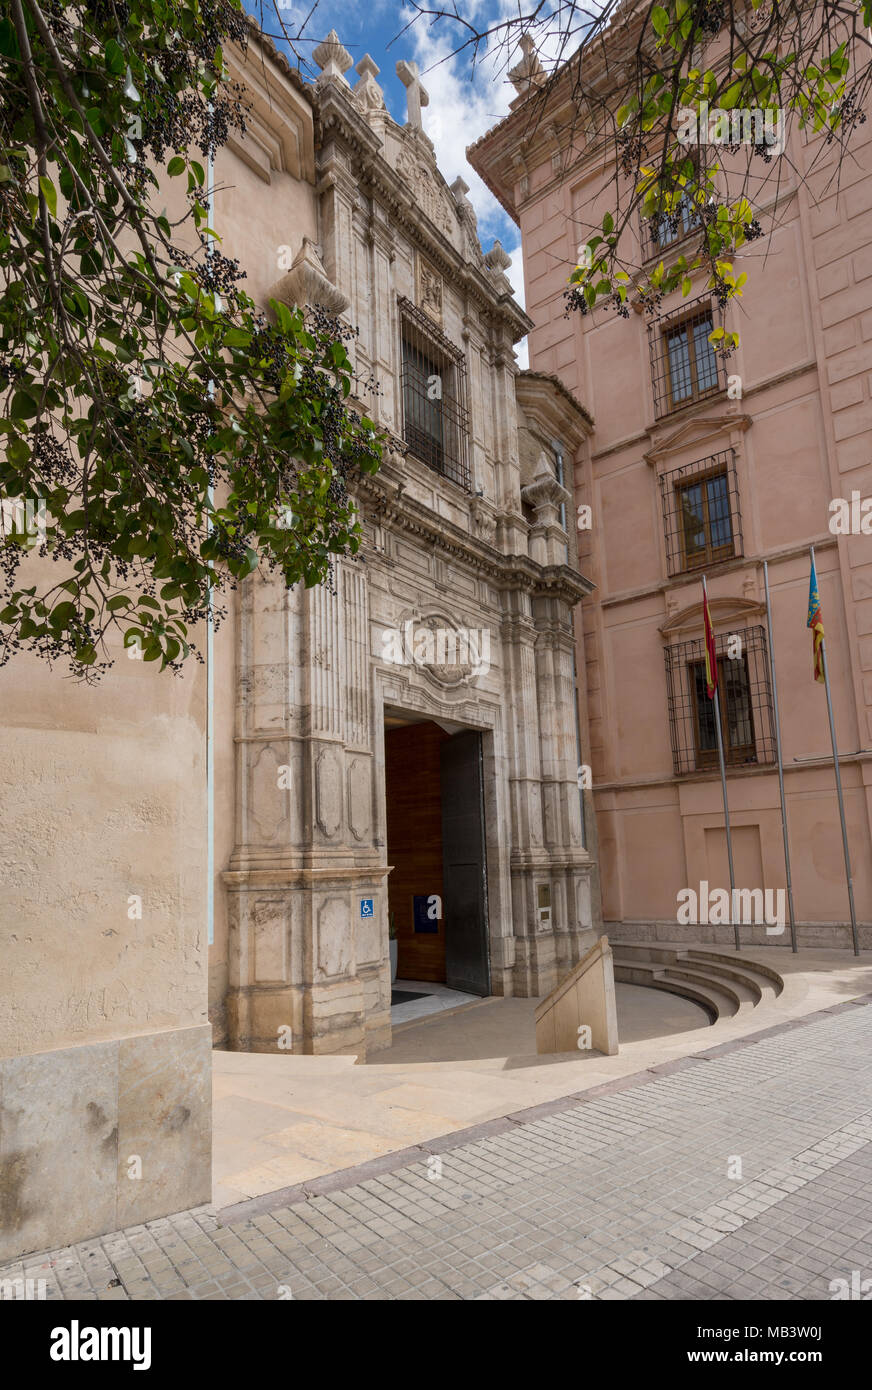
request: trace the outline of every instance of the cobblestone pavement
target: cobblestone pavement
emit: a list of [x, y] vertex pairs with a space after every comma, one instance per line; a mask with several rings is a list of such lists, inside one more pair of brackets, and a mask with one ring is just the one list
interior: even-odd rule
[[872, 1278], [872, 1006], [858, 1001], [655, 1069], [650, 1073], [501, 1121], [372, 1163], [342, 1179], [320, 1180], [321, 1193], [290, 1192], [268, 1211], [269, 1199], [259, 1199], [223, 1219], [203, 1208], [5, 1266], [0, 1277], [46, 1279], [49, 1299], [595, 1299], [828, 1299], [860, 1296], [861, 1281]]

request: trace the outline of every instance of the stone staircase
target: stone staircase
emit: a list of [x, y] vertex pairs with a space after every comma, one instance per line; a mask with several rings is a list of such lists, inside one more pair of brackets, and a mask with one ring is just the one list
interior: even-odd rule
[[748, 1012], [759, 1004], [773, 1001], [783, 990], [783, 979], [774, 969], [738, 953], [698, 947], [659, 945], [627, 944], [611, 941], [615, 981], [662, 990], [688, 998], [702, 1007], [714, 1024], [718, 1019]]

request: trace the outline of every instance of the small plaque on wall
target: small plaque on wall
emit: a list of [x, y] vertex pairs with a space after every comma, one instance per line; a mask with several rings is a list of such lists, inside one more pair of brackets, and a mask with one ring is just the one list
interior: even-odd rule
[[432, 906], [439, 901], [434, 895], [413, 895], [413, 916], [415, 933], [438, 933], [438, 920]]

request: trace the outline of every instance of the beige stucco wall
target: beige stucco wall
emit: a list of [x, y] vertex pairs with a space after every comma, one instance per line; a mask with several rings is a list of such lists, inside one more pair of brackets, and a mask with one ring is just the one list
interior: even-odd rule
[[[115, 666], [91, 687], [30, 657], [15, 658], [0, 675], [0, 1258], [105, 1232], [208, 1201], [211, 1194], [211, 1029], [207, 1019], [207, 802], [206, 763], [207, 682], [205, 667], [190, 660], [179, 678], [129, 656], [114, 637]], [[234, 139], [215, 163], [216, 219], [225, 254], [238, 257], [248, 274], [243, 286], [263, 304], [279, 275], [278, 249], [315, 232], [310, 187], [313, 175], [311, 110], [281, 65], [251, 49], [245, 61], [234, 55], [235, 75], [250, 85], [253, 108], [245, 140]], [[228, 610], [214, 641], [215, 863], [223, 868], [234, 843], [235, 593], [219, 600]], [[224, 893], [215, 895], [216, 995], [223, 1002], [226, 960]], [[178, 179], [165, 189], [170, 211], [183, 207]], [[263, 92], [266, 70], [271, 70], [271, 98]], [[205, 655], [206, 634], [200, 630], [195, 639]]]
[[[0, 1057], [165, 1027], [203, 1022], [204, 844], [204, 677], [194, 662], [180, 678], [158, 673], [154, 664], [130, 659], [116, 647], [117, 663], [96, 687], [77, 684], [32, 657], [17, 658], [0, 673], [3, 710], [0, 732], [0, 830], [3, 873], [0, 883], [0, 987], [5, 1006], [0, 1012]], [[130, 894], [142, 898], [142, 920], [128, 917]]]

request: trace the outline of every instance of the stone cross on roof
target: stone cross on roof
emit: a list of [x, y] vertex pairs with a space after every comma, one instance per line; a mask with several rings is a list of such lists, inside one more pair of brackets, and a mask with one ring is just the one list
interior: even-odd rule
[[396, 74], [407, 90], [407, 118], [408, 124], [418, 129], [423, 129], [421, 113], [421, 108], [429, 104], [429, 95], [421, 84], [417, 64], [401, 60], [396, 63]]

